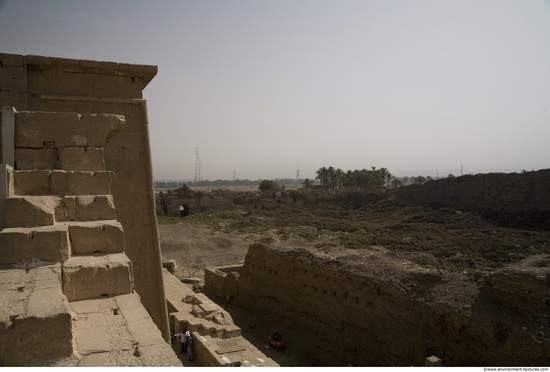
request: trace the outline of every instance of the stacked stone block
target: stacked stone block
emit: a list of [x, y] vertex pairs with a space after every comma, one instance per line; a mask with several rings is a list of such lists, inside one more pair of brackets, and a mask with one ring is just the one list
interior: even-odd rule
[[[0, 365], [38, 365], [72, 355], [72, 322], [67, 302], [96, 298], [106, 295], [132, 294], [134, 287], [131, 261], [124, 252], [124, 234], [122, 226], [117, 220], [111, 189], [114, 173], [105, 170], [103, 147], [107, 138], [111, 138], [124, 124], [124, 118], [117, 115], [83, 115], [66, 113], [20, 112], [15, 114], [15, 166], [11, 174], [8, 196], [4, 200], [6, 228], [0, 231], [0, 263], [6, 270], [0, 271], [0, 289], [24, 293], [11, 300], [22, 309], [1, 309], [4, 326], [0, 332]], [[33, 277], [29, 280], [25, 274], [33, 267], [50, 274], [46, 289], [26, 282], [38, 283]], [[37, 327], [59, 334], [54, 343], [44, 348], [44, 343], [36, 339]], [[26, 270], [17, 270], [12, 267], [20, 267]]]
[[124, 237], [122, 225], [116, 219], [116, 213], [111, 193], [110, 183], [114, 178], [114, 173], [105, 171], [104, 150], [105, 141], [119, 131], [125, 122], [123, 117], [116, 115], [102, 115], [42, 112], [20, 112], [15, 114], [15, 168], [13, 172], [13, 194], [5, 199], [6, 228], [0, 232], [0, 264], [27, 264], [33, 260], [48, 262], [63, 262], [63, 290], [70, 300], [91, 298], [106, 294], [110, 295], [133, 292], [133, 285], [131, 263], [124, 253]]

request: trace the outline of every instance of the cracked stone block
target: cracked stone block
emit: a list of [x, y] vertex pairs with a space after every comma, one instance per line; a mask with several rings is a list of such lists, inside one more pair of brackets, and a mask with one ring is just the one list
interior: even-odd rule
[[70, 171], [105, 171], [104, 154], [104, 149], [91, 147], [84, 148], [78, 147], [76, 148], [65, 148], [59, 149], [59, 169]]
[[109, 221], [75, 222], [69, 224], [69, 231], [73, 254], [109, 253], [122, 253], [124, 250], [124, 237], [122, 224], [115, 220]]
[[5, 219], [7, 227], [19, 227], [44, 226], [53, 225], [55, 221], [55, 209], [61, 198], [54, 196], [13, 196], [11, 197], [5, 198]]
[[28, 228], [20, 227], [5, 228], [0, 233], [0, 264], [30, 263], [37, 260], [45, 262], [60, 262], [70, 257], [70, 245], [68, 229], [67, 225], [52, 225], [54, 226], [32, 227]]
[[132, 263], [124, 253], [112, 254], [93, 256], [74, 256], [67, 260], [63, 264], [63, 291], [69, 302], [94, 298], [104, 295], [114, 295], [132, 293], [133, 289]]

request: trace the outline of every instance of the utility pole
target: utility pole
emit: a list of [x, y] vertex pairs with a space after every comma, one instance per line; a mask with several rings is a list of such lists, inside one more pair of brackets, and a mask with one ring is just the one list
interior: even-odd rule
[[200, 148], [196, 147], [196, 153], [195, 172], [195, 178], [194, 176], [195, 182], [200, 182], [201, 178], [201, 173], [200, 166], [201, 168], [199, 153], [199, 149]]
[[236, 171], [234, 171], [233, 173], [234, 179], [235, 182], [236, 180]]
[[297, 180], [300, 180], [299, 169], [299, 167], [297, 167], [297, 171], [296, 176]]

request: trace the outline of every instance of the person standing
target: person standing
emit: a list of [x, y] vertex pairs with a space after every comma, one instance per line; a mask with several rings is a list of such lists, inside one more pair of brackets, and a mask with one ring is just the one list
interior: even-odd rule
[[173, 338], [177, 338], [175, 337], [180, 336], [180, 354], [185, 353], [187, 350], [187, 340], [189, 333], [189, 332], [184, 329], [183, 332], [181, 332], [173, 336]]
[[187, 331], [186, 334], [187, 338], [186, 339], [186, 347], [189, 358], [189, 362], [193, 360], [192, 349], [193, 340], [191, 335], [189, 331]]

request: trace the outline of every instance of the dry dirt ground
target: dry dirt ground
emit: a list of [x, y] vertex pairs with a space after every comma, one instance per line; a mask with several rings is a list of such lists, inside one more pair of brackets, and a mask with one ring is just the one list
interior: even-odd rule
[[[407, 262], [452, 273], [470, 274], [491, 271], [505, 266], [519, 264], [530, 257], [542, 257], [550, 254], [550, 232], [547, 226], [547, 216], [483, 216], [475, 212], [425, 206], [400, 207], [386, 200], [354, 210], [331, 206], [298, 207], [281, 205], [272, 209], [254, 210], [248, 215], [241, 210], [230, 210], [197, 214], [183, 218], [158, 217], [163, 257], [177, 262], [176, 276], [182, 279], [189, 277], [203, 277], [203, 267], [236, 264], [244, 261], [249, 246], [255, 242], [282, 249], [304, 248], [328, 257], [344, 257], [353, 265], [354, 257], [359, 262], [373, 254], [384, 256], [385, 269], [378, 274], [390, 280], [402, 271], [402, 263]], [[311, 340], [302, 338], [296, 325], [285, 324], [284, 319], [272, 320], [239, 308], [226, 308], [246, 337], [269, 356], [283, 366], [332, 365], [331, 356], [317, 352]], [[274, 329], [280, 331], [291, 346], [284, 352], [264, 348], [266, 339]], [[457, 274], [457, 281], [445, 283], [445, 292], [452, 296], [469, 296], [458, 288], [463, 288], [463, 280]], [[462, 305], [464, 298], [449, 298], [445, 301]]]

